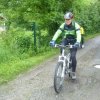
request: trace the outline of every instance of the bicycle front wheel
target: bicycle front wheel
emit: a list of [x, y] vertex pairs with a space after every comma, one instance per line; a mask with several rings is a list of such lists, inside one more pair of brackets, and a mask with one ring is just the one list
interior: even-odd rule
[[58, 93], [61, 91], [63, 82], [64, 80], [64, 75], [62, 78], [62, 74], [64, 74], [63, 71], [64, 73], [63, 68], [63, 63], [62, 62], [58, 62], [58, 63], [55, 70], [54, 81], [54, 88], [57, 94]]

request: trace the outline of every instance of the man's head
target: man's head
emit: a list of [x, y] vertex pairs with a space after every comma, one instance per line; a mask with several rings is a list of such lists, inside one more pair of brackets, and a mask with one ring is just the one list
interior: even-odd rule
[[73, 17], [73, 14], [71, 12], [67, 12], [64, 16], [65, 21], [67, 25], [70, 25], [72, 21]]

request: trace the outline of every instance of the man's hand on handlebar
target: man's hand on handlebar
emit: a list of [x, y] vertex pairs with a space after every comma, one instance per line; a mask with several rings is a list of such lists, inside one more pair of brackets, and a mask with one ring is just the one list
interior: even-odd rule
[[50, 41], [50, 46], [55, 46], [55, 41], [53, 40]]
[[74, 45], [75, 48], [79, 48], [80, 47], [80, 43], [78, 42], [77, 41]]

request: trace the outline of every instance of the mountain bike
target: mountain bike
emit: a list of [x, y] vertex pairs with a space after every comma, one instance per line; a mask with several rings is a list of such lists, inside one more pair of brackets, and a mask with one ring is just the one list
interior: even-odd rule
[[72, 62], [71, 59], [70, 49], [73, 48], [73, 45], [69, 45], [71, 44], [64, 46], [65, 45], [55, 44], [55, 47], [63, 49], [62, 50], [62, 52], [60, 56], [59, 54], [57, 65], [55, 69], [54, 80], [54, 88], [56, 93], [59, 93], [61, 91], [64, 80], [65, 75], [69, 75], [67, 76], [71, 77], [71, 71], [72, 73], [71, 68], [72, 70], [71, 65]]

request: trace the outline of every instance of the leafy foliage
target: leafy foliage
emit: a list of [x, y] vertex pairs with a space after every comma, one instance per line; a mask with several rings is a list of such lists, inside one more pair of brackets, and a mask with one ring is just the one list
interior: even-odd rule
[[[6, 23], [7, 31], [4, 33], [0, 33], [0, 75], [1, 75], [0, 79], [0, 83], [4, 83], [11, 79], [20, 73], [29, 68], [37, 62], [42, 62], [44, 58], [48, 56], [49, 54], [45, 51], [50, 51], [50, 54], [53, 50], [49, 47], [49, 42], [61, 23], [64, 21], [63, 17], [65, 12], [67, 11], [71, 11], [74, 13], [74, 17], [77, 22], [78, 22], [85, 28], [86, 36], [91, 35], [88, 33], [93, 33], [100, 32], [100, 0], [0, 0], [0, 13], [2, 13], [6, 20], [3, 20], [3, 22], [0, 21], [0, 24]], [[36, 27], [32, 31], [33, 23], [36, 23]], [[44, 52], [45, 57], [43, 57], [38, 54], [43, 54]], [[34, 31], [35, 33], [36, 31], [36, 41], [35, 41]], [[36, 51], [35, 48], [34, 41], [35, 42], [36, 42]], [[35, 58], [31, 57], [35, 55], [36, 55]], [[93, 36], [96, 35], [95, 33]], [[56, 51], [55, 54], [57, 53]]]
[[[30, 56], [34, 55], [38, 53], [45, 52], [46, 50], [50, 50], [49, 43], [49, 42], [57, 29], [58, 29], [59, 25], [64, 21], [63, 16], [66, 11], [71, 11], [74, 13], [74, 17], [77, 22], [81, 23], [84, 28], [85, 28], [85, 32], [88, 33], [100, 32], [100, 16], [99, 18], [100, 12], [100, 1], [98, 0], [56, 0], [14, 0], [1, 0], [0, 4], [1, 14], [2, 12], [7, 20], [5, 21], [7, 26], [9, 30], [3, 35], [1, 37], [4, 43], [5, 44], [1, 44], [5, 47], [9, 48], [9, 52], [13, 52], [13, 54], [17, 54], [18, 57], [25, 53], [26, 54], [27, 54]], [[37, 52], [34, 51], [34, 38], [32, 28], [32, 23], [34, 22], [36, 23], [38, 27], [36, 27], [36, 40]], [[45, 34], [46, 32], [46, 35], [42, 35]], [[46, 31], [45, 33], [43, 32]]]

